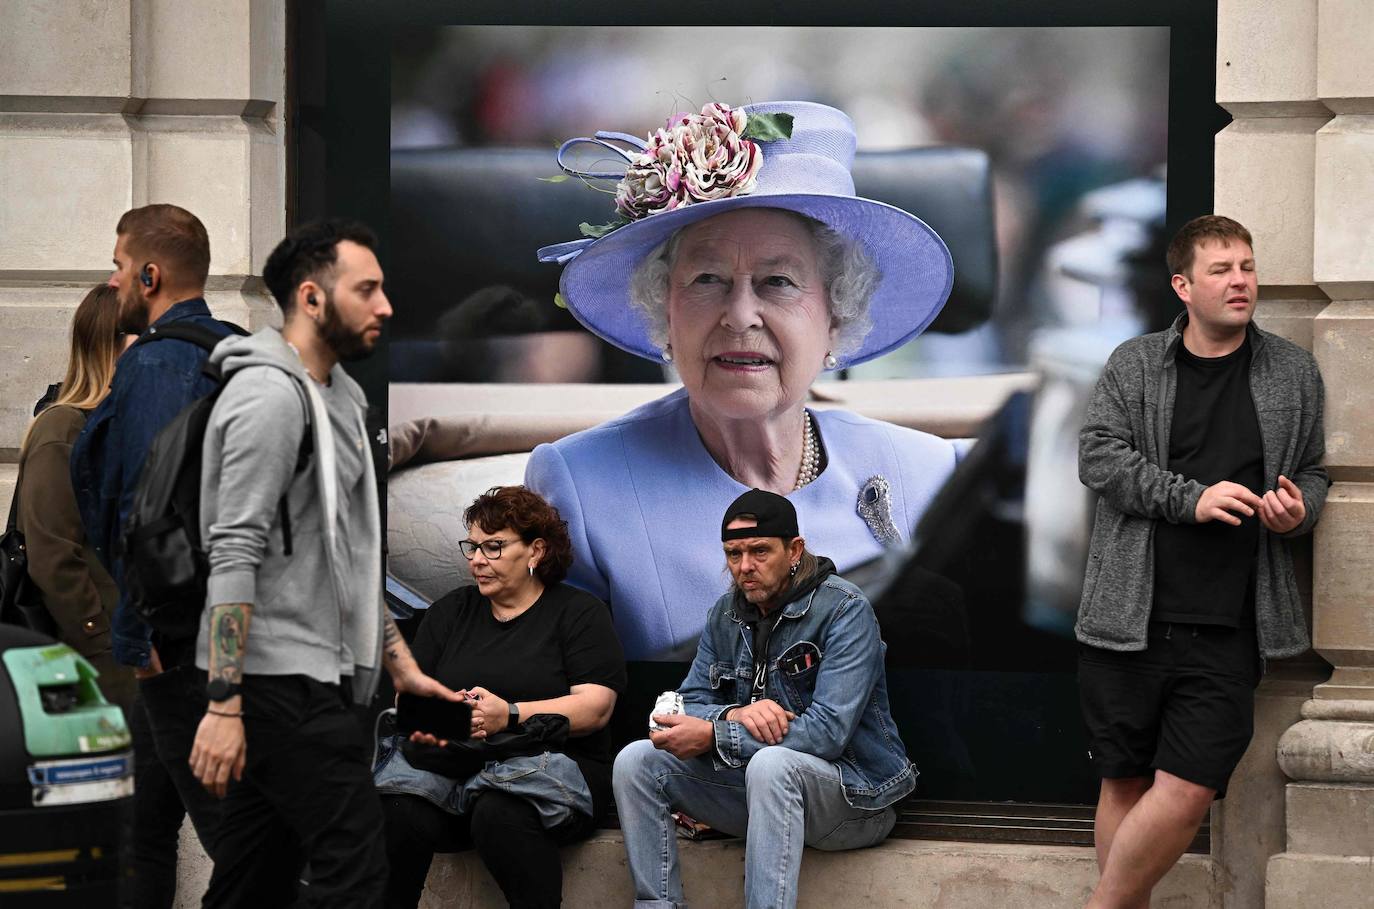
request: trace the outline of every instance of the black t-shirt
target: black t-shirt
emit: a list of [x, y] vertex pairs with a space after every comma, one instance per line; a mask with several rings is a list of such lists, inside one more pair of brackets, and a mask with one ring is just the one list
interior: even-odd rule
[[[1187, 351], [1180, 340], [1176, 354], [1177, 390], [1170, 436], [1168, 470], [1208, 486], [1226, 480], [1242, 484], [1257, 494], [1263, 494], [1263, 451], [1256, 412], [1249, 384], [1251, 349], [1248, 337], [1236, 351], [1218, 358], [1200, 358]], [[1240, 527], [1216, 520], [1201, 524], [1157, 522], [1155, 540], [1155, 589], [1152, 620], [1237, 627], [1254, 623], [1254, 579], [1260, 527], [1257, 516], [1242, 517]]]
[[[547, 589], [530, 609], [506, 623], [493, 617], [490, 601], [473, 586], [458, 588], [436, 601], [427, 611], [416, 633], [412, 651], [421, 669], [454, 690], [481, 686], [511, 703], [565, 697], [573, 685], [591, 683], [605, 686], [621, 694], [626, 684], [624, 656], [607, 607], [592, 595], [561, 584]], [[612, 755], [609, 731], [604, 728], [588, 735], [569, 739], [562, 750], [577, 762], [591, 791], [598, 818], [609, 803]]]

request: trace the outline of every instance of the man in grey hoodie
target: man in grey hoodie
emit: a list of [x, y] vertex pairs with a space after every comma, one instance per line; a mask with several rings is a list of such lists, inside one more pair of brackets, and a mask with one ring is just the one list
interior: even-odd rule
[[1312, 531], [1330, 485], [1323, 468], [1323, 385], [1314, 358], [1304, 350], [1251, 324], [1258, 292], [1251, 234], [1230, 218], [1207, 215], [1187, 223], [1172, 240], [1167, 255], [1174, 290], [1187, 309], [1168, 330], [1127, 341], [1112, 354], [1094, 392], [1080, 437], [1079, 478], [1100, 495], [1077, 624], [1080, 694], [1094, 768], [1102, 780], [1094, 830], [1101, 878], [1088, 907], [1146, 907], [1151, 889], [1182, 854], [1248, 746], [1253, 730], [1253, 695], [1265, 659], [1297, 655], [1309, 644], [1287, 539]]
[[284, 311], [285, 325], [221, 343], [210, 357], [228, 379], [211, 415], [203, 443], [201, 523], [211, 568], [205, 612], [197, 645], [197, 664], [208, 671], [209, 706], [198, 730], [190, 764], [204, 786], [226, 799], [206, 907], [292, 904], [303, 864], [310, 862], [309, 905], [373, 907], [382, 903], [386, 874], [380, 804], [373, 788], [362, 730], [349, 709], [350, 701], [369, 702], [380, 666], [388, 668], [398, 691], [458, 700], [459, 696], [421, 672], [382, 603], [380, 520], [364, 417], [366, 397], [338, 363], [370, 353], [391, 313], [371, 232], [361, 225], [331, 221], [303, 225], [278, 245], [264, 267], [264, 279]]

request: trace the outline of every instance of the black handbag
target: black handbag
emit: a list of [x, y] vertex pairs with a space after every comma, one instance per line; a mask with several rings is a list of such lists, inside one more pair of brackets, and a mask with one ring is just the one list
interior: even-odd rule
[[17, 507], [21, 486], [17, 481], [13, 494], [5, 531], [0, 540], [0, 622], [21, 626], [53, 638], [59, 638], [59, 629], [45, 606], [41, 592], [28, 576], [27, 551], [23, 533], [16, 528]]

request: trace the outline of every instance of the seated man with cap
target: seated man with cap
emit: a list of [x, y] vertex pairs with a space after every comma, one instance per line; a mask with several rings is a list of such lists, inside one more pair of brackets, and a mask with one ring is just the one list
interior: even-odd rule
[[721, 531], [725, 560], [734, 583], [710, 610], [694, 662], [680, 691], [683, 713], [652, 716], [650, 738], [632, 743], [616, 757], [614, 791], [638, 907], [684, 905], [672, 811], [681, 811], [725, 833], [746, 837], [745, 880], [746, 906], [794, 906], [804, 844], [831, 851], [864, 847], [882, 842], [895, 823], [894, 803], [914, 789], [917, 773], [907, 758], [888, 707], [882, 643], [873, 609], [861, 591], [836, 574], [831, 560], [808, 553], [792, 504], [782, 496], [756, 489], [739, 496], [727, 509]]

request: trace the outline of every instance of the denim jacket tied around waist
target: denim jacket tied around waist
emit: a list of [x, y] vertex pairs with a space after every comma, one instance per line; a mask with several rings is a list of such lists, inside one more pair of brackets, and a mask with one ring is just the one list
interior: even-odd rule
[[[861, 591], [843, 578], [832, 574], [810, 593], [782, 606], [782, 614], [768, 641], [765, 695], [796, 715], [780, 745], [837, 763], [847, 802], [856, 808], [881, 810], [914, 790], [918, 773], [908, 759], [889, 709], [883, 660], [885, 648], [872, 607]], [[753, 678], [752, 632], [735, 608], [733, 594], [726, 594], [711, 608], [693, 665], [680, 691], [687, 714], [714, 722], [716, 750], [713, 758], [717, 767], [741, 767], [763, 746], [739, 722], [719, 719], [728, 708], [750, 703]]]
[[423, 798], [446, 812], [457, 815], [468, 812], [476, 795], [483, 790], [499, 790], [525, 799], [534, 805], [545, 828], [550, 829], [562, 824], [576, 813], [588, 816], [594, 814], [590, 790], [576, 762], [565, 754], [547, 751], [540, 754], [507, 758], [499, 761], [488, 761], [481, 770], [466, 780], [458, 780], [411, 766], [400, 746], [401, 736], [389, 736], [381, 740], [374, 776], [374, 785], [379, 793], [409, 794]]

